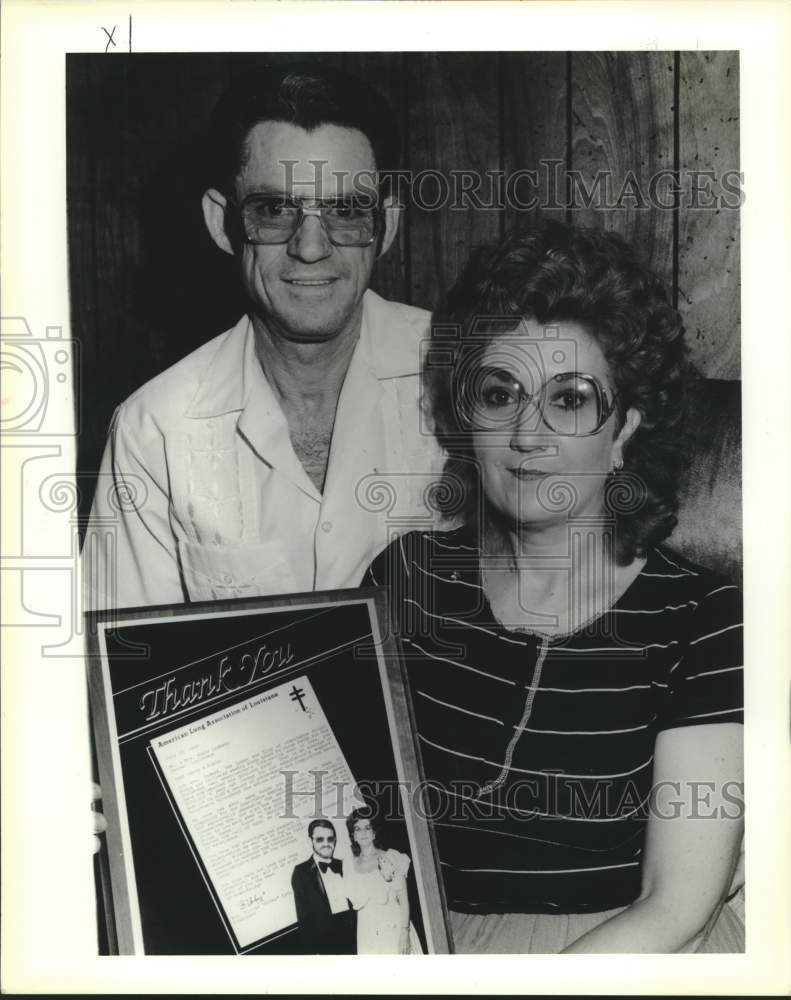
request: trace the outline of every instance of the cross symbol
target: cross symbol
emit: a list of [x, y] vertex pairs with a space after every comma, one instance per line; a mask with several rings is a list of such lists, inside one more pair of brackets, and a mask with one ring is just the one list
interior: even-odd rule
[[303, 703], [303, 699], [305, 698], [305, 693], [303, 688], [297, 688], [295, 684], [289, 694], [291, 700], [298, 702], [303, 712], [307, 711]]

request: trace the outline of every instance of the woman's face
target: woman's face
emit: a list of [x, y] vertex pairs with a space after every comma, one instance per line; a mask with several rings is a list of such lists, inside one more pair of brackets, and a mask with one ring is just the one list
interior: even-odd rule
[[[579, 323], [560, 321], [544, 328], [533, 320], [524, 320], [514, 332], [498, 336], [488, 346], [467, 381], [478, 386], [470, 414], [474, 452], [479, 464], [482, 488], [488, 502], [514, 527], [544, 526], [553, 521], [563, 521], [570, 516], [603, 514], [603, 491], [607, 475], [622, 458], [623, 447], [640, 422], [639, 412], [630, 408], [621, 428], [618, 413], [613, 410], [596, 433], [588, 433], [613, 401], [615, 389], [608, 364], [599, 345]], [[585, 380], [572, 377], [571, 372], [591, 377]]]
[[369, 819], [361, 819], [356, 822], [354, 826], [353, 833], [355, 843], [361, 848], [366, 847], [373, 844], [374, 838], [374, 833]]

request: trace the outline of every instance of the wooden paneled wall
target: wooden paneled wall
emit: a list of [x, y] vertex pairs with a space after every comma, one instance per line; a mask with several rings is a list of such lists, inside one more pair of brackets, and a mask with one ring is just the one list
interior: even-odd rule
[[[711, 193], [722, 195], [721, 175], [739, 170], [739, 95], [738, 52], [500, 53], [454, 53], [336, 53], [315, 57], [364, 77], [389, 97], [400, 119], [406, 166], [413, 171], [474, 171], [486, 178], [537, 168], [540, 208], [509, 204], [483, 208], [407, 209], [397, 243], [378, 265], [374, 287], [387, 297], [432, 308], [455, 280], [473, 247], [498, 238], [508, 228], [548, 216], [614, 229], [632, 241], [667, 282], [685, 318], [693, 359], [707, 378], [739, 378], [739, 212], [710, 205]], [[213, 246], [203, 228], [196, 165], [197, 141], [213, 104], [239, 65], [294, 59], [295, 55], [234, 54], [69, 56], [67, 65], [69, 242], [73, 335], [82, 342], [80, 469], [96, 469], [112, 409], [134, 388], [235, 321], [242, 309], [232, 262]], [[585, 205], [580, 193], [605, 171], [611, 173], [615, 195], [626, 181], [638, 190], [616, 206]], [[689, 206], [690, 171], [714, 171], [714, 178], [699, 181], [698, 207]], [[663, 178], [656, 190], [668, 208], [645, 205], [652, 178]], [[671, 193], [672, 176], [678, 177], [682, 194]], [[568, 182], [565, 171], [578, 171], [576, 183]], [[549, 181], [560, 176], [560, 191]]]
[[[508, 226], [528, 224], [541, 215], [615, 230], [637, 246], [643, 257], [666, 281], [685, 319], [692, 357], [702, 374], [715, 379], [740, 377], [739, 242], [738, 196], [721, 184], [722, 175], [739, 171], [739, 77], [737, 52], [673, 52], [559, 53], [426, 53], [385, 56], [389, 72], [381, 73], [381, 54], [347, 54], [347, 67], [379, 87], [403, 113], [407, 162], [414, 174], [425, 169], [512, 173], [550, 160], [554, 165], [538, 172], [540, 208], [526, 210], [510, 204], [499, 210], [424, 210], [412, 205], [398, 251], [379, 266], [378, 287], [388, 296], [432, 308], [456, 278], [472, 247], [497, 238]], [[619, 205], [610, 208], [594, 199], [587, 209], [581, 194], [606, 172], [612, 177], [611, 202], [628, 185]], [[553, 190], [552, 175], [578, 171], [581, 180], [570, 192]], [[680, 193], [674, 198], [671, 171], [679, 178]]]

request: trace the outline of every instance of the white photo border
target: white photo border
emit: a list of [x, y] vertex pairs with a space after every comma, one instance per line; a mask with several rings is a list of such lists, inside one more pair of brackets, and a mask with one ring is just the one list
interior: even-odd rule
[[[30, 608], [45, 608], [54, 619], [65, 613], [61, 562], [44, 560], [23, 583], [14, 545], [21, 509], [19, 446], [3, 440], [4, 495], [3, 622], [3, 862], [4, 928], [1, 977], [9, 992], [258, 992], [263, 988], [285, 992], [464, 992], [782, 994], [788, 991], [790, 780], [788, 721], [789, 608], [791, 604], [788, 455], [791, 393], [763, 393], [767, 373], [791, 371], [791, 336], [782, 294], [791, 272], [791, 213], [785, 171], [791, 159], [790, 7], [782, 2], [545, 3], [249, 2], [37, 2], [6, 0], [2, 13], [2, 317], [23, 316], [37, 338], [53, 327], [69, 334], [65, 158], [65, 52], [104, 51], [113, 25], [120, 44], [131, 21], [133, 51], [347, 50], [433, 50], [522, 48], [527, 50], [732, 49], [740, 50], [741, 156], [746, 201], [741, 213], [742, 263], [746, 661], [747, 949], [743, 956], [438, 956], [419, 961], [358, 958], [317, 963], [284, 959], [99, 959], [96, 954], [92, 866], [86, 817], [90, 769], [87, 748], [87, 704], [79, 636], [62, 657], [41, 656], [52, 623]], [[74, 438], [62, 432], [36, 441], [35, 448], [58, 449], [66, 478], [74, 465]], [[62, 397], [61, 428], [73, 420], [70, 400]]]

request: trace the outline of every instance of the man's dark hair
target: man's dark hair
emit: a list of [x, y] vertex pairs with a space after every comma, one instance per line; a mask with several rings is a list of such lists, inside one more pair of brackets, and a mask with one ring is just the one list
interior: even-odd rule
[[228, 196], [234, 195], [234, 183], [248, 156], [246, 140], [251, 129], [263, 121], [281, 121], [311, 131], [322, 125], [330, 124], [358, 130], [366, 136], [373, 150], [376, 167], [379, 171], [395, 170], [398, 164], [399, 144], [397, 121], [392, 111], [380, 94], [361, 80], [339, 70], [301, 63], [278, 67], [265, 66], [245, 73], [231, 84], [216, 106], [207, 135], [208, 184]]
[[615, 233], [549, 222], [532, 229], [514, 230], [496, 245], [479, 249], [432, 320], [432, 346], [425, 371], [438, 441], [448, 450], [443, 489], [438, 493], [453, 498], [469, 523], [477, 523], [480, 486], [470, 430], [456, 408], [460, 379], [496, 336], [515, 330], [521, 318], [531, 318], [543, 326], [560, 321], [578, 322], [598, 343], [612, 372], [620, 417], [631, 407], [641, 412], [641, 423], [624, 447], [624, 470], [612, 476], [604, 500], [616, 519], [616, 556], [622, 565], [669, 536], [676, 523], [678, 482], [683, 456], [680, 433], [685, 367], [684, 329], [660, 279], [639, 261], [633, 249]]
[[328, 820], [319, 818], [311, 821], [308, 828], [308, 835], [311, 840], [314, 832], [317, 828], [326, 828], [332, 831], [333, 834], [337, 836], [334, 825]]

